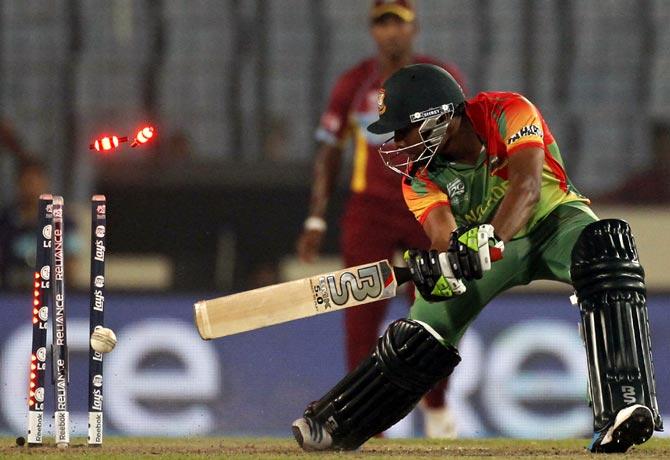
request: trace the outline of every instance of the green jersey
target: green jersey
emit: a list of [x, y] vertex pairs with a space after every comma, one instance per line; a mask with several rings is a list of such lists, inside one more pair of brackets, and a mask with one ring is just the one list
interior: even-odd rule
[[438, 154], [434, 157], [430, 166], [419, 173], [410, 181], [403, 182], [403, 192], [407, 205], [422, 224], [435, 207], [449, 205], [459, 227], [460, 225], [490, 222], [509, 186], [507, 165], [509, 157], [523, 148], [538, 147], [544, 151], [544, 162], [542, 174], [540, 200], [525, 227], [520, 230], [514, 238], [519, 238], [529, 233], [545, 217], [559, 205], [572, 202], [588, 202], [588, 199], [579, 194], [569, 183], [558, 146], [545, 121], [535, 106], [520, 94], [504, 92], [488, 92], [479, 94], [466, 102], [466, 112], [484, 146], [476, 165], [467, 165], [451, 162]]

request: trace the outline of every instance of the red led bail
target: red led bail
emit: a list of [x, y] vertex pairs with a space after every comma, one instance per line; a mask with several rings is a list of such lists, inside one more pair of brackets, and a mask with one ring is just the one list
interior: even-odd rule
[[131, 144], [133, 148], [138, 146], [144, 144], [153, 138], [155, 132], [154, 127], [150, 126], [146, 126], [137, 132], [135, 138]]

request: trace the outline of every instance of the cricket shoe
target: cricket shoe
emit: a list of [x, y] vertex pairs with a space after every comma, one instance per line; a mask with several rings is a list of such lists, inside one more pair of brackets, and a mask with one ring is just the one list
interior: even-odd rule
[[607, 428], [601, 432], [595, 433], [591, 444], [589, 450], [595, 453], [624, 453], [633, 445], [641, 444], [648, 440], [653, 434], [654, 426], [653, 416], [651, 410], [645, 406], [638, 404], [634, 404], [619, 411], [613, 423]]
[[294, 421], [292, 425], [292, 431], [295, 438], [300, 447], [306, 451], [318, 451], [331, 449], [333, 442], [332, 436], [328, 432], [322, 424], [310, 418], [304, 417]]

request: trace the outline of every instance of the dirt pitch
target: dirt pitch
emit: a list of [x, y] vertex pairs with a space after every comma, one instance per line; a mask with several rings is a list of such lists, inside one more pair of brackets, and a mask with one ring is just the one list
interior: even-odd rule
[[[87, 448], [84, 439], [75, 438], [67, 451], [57, 449], [50, 440], [44, 447], [30, 448], [16, 446], [14, 438], [4, 437], [0, 439], [0, 458], [89, 459], [208, 459], [212, 458], [231, 459], [282, 459], [305, 458], [336, 459], [362, 459], [377, 460], [395, 458], [406, 460], [437, 458], [496, 459], [574, 459], [603, 458], [589, 453], [585, 450], [586, 440], [539, 441], [498, 439], [443, 441], [417, 439], [409, 440], [370, 440], [360, 451], [343, 453], [306, 453], [299, 450], [293, 439], [281, 438], [123, 438], [108, 437], [102, 448]], [[645, 459], [649, 458], [670, 459], [670, 439], [657, 439], [632, 449], [626, 455], [610, 455], [605, 458]]]

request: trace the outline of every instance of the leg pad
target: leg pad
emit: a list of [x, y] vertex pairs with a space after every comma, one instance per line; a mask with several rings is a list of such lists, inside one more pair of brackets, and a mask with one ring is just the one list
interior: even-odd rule
[[310, 404], [305, 412], [305, 418], [314, 420], [323, 425], [333, 438], [332, 449], [355, 450], [371, 437], [389, 428], [407, 415], [424, 395], [440, 380], [449, 375], [460, 361], [459, 353], [454, 347], [442, 345], [435, 332], [422, 323], [414, 320], [401, 319], [392, 323], [377, 343], [374, 352], [321, 399]]
[[644, 274], [629, 226], [626, 222], [613, 218], [592, 223], [585, 227], [572, 252], [571, 276], [578, 300], [581, 314], [581, 324], [588, 360], [590, 392], [593, 406], [595, 431], [600, 431], [612, 423], [620, 410], [633, 404], [642, 404], [653, 412], [655, 429], [662, 430], [662, 421], [657, 404], [648, 319]]

